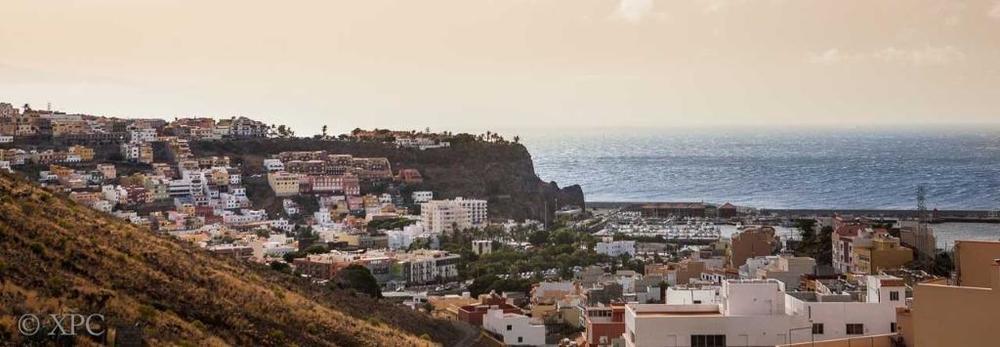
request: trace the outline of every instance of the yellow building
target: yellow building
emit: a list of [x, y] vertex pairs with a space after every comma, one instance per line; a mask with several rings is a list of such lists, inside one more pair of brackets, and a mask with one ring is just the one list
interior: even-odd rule
[[93, 149], [85, 146], [78, 145], [74, 145], [69, 147], [67, 151], [68, 153], [76, 155], [80, 157], [81, 161], [90, 161], [94, 159], [95, 153]]
[[81, 120], [51, 120], [52, 136], [61, 136], [73, 134], [84, 134], [87, 130], [86, 123]]
[[[230, 185], [230, 176], [228, 171], [224, 168], [212, 168], [210, 176], [210, 180], [212, 185], [221, 186]], [[296, 190], [298, 188], [296, 182]]]
[[154, 153], [152, 145], [147, 143], [144, 143], [139, 146], [139, 151], [138, 162], [148, 164], [152, 164], [154, 161]]
[[278, 172], [273, 172], [268, 174], [268, 182], [276, 196], [282, 197], [298, 195], [299, 191], [299, 185], [300, 175], [288, 173], [283, 171]]
[[877, 234], [869, 240], [855, 240], [853, 247], [854, 265], [854, 272], [870, 274], [877, 274], [880, 270], [895, 269], [901, 268], [906, 264], [914, 260], [913, 251], [909, 248], [902, 246], [899, 239], [885, 234]]
[[456, 295], [446, 295], [442, 296], [428, 296], [427, 301], [433, 308], [432, 315], [435, 317], [456, 320], [458, 319], [458, 311], [460, 307], [468, 305], [474, 305], [480, 303], [479, 299]]
[[[997, 346], [1000, 342], [1000, 329], [997, 329], [1000, 318], [1000, 261], [982, 262], [977, 260], [975, 266], [969, 265], [967, 271], [978, 269], [974, 279], [989, 278], [989, 285], [985, 287], [955, 286], [938, 284], [922, 283], [915, 286], [912, 307], [899, 311], [897, 319], [904, 342], [909, 347], [927, 347], [950, 346], [977, 347]], [[962, 276], [973, 276], [967, 272]], [[966, 258], [967, 262], [975, 258]]]

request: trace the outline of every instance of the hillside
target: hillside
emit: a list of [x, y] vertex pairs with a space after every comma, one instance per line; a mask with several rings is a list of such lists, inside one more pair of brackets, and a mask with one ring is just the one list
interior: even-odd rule
[[[112, 326], [141, 325], [146, 345], [224, 346], [229, 345], [289, 346], [426, 345], [436, 343], [450, 345], [461, 338], [459, 330], [449, 322], [434, 320], [412, 311], [383, 303], [349, 292], [327, 289], [260, 266], [214, 256], [194, 247], [92, 210], [10, 175], [2, 174], [0, 178], [0, 344], [25, 342], [17, 329], [17, 318], [26, 313], [42, 315], [56, 312], [101, 313]], [[91, 341], [78, 337], [77, 344], [92, 345]]]
[[391, 144], [372, 142], [326, 141], [304, 138], [287, 139], [251, 139], [220, 141], [202, 141], [193, 143], [191, 149], [198, 156], [225, 155], [244, 165], [246, 172], [250, 174], [263, 172], [262, 160], [283, 151], [310, 151], [323, 150], [362, 157], [385, 157], [390, 160], [394, 172], [406, 168], [418, 169], [424, 177], [424, 183], [415, 189], [432, 190], [439, 198], [451, 198], [459, 196], [488, 199], [491, 217], [520, 219], [529, 218], [538, 220], [551, 219], [555, 210], [564, 205], [584, 206], [583, 190], [577, 185], [561, 188], [554, 182], [544, 182], [536, 175], [530, 154], [523, 145], [515, 143], [495, 143], [462, 139], [453, 140], [450, 148], [427, 150], [397, 148]]

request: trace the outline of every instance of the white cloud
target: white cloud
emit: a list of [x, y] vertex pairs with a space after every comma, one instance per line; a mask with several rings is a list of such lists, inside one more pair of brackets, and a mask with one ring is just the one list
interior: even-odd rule
[[707, 13], [712, 13], [721, 12], [725, 10], [739, 6], [751, 4], [763, 4], [773, 6], [781, 5], [787, 1], [785, 0], [773, 0], [765, 1], [743, 0], [699, 0], [698, 2], [702, 10]]
[[938, 47], [932, 47], [928, 46], [923, 48], [908, 50], [890, 47], [874, 53], [873, 57], [879, 60], [890, 63], [907, 63], [916, 66], [936, 66], [947, 65], [958, 62], [964, 61], [966, 57], [962, 51], [952, 46]]
[[616, 11], [615, 15], [620, 18], [633, 23], [638, 22], [652, 13], [654, 5], [653, 0], [620, 0], [619, 5]]
[[929, 66], [943, 66], [961, 62], [966, 59], [965, 53], [953, 46], [936, 47], [932, 46], [926, 46], [921, 48], [907, 49], [892, 47], [870, 52], [844, 52], [836, 48], [817, 53], [809, 54], [808, 61], [815, 64], [830, 65], [849, 63], [880, 63], [896, 65], [907, 65], [916, 67]]
[[818, 53], [814, 53], [810, 54], [809, 59], [810, 62], [815, 64], [830, 65], [836, 64], [844, 61], [845, 57], [841, 54], [839, 50], [834, 48]]

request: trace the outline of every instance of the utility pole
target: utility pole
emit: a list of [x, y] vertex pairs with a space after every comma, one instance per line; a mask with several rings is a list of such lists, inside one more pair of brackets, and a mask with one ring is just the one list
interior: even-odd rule
[[927, 222], [926, 192], [926, 188], [924, 184], [920, 184], [917, 188], [917, 207], [918, 220], [921, 225]]

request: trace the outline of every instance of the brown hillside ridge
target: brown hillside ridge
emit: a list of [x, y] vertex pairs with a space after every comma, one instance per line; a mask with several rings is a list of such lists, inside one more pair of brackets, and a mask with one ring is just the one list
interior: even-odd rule
[[[110, 328], [107, 336], [130, 330], [122, 327], [139, 326], [135, 331], [148, 346], [174, 345], [197, 346], [400, 346], [451, 345], [463, 337], [455, 323], [434, 319], [417, 312], [344, 291], [336, 291], [257, 265], [214, 256], [193, 246], [90, 209], [8, 174], [0, 174], [0, 345], [19, 345], [36, 341], [47, 346], [55, 342], [38, 336], [29, 339], [18, 331], [18, 319], [26, 314], [45, 315], [56, 313], [102, 314]], [[102, 345], [77, 330], [76, 344], [81, 346]]]

